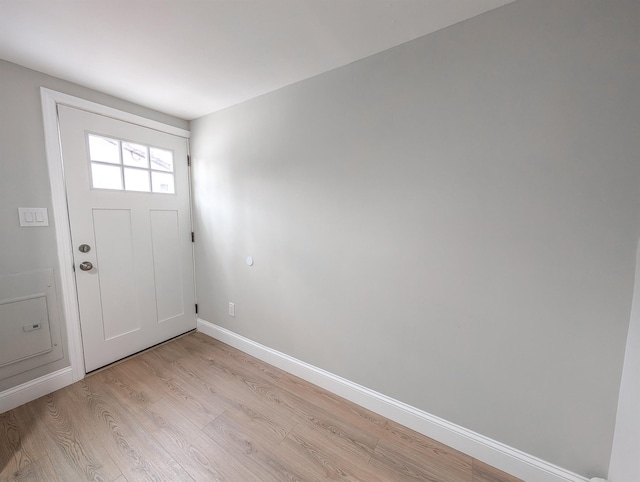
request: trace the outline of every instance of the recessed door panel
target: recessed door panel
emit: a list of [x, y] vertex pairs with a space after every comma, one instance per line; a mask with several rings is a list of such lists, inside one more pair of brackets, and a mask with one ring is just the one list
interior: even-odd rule
[[183, 314], [184, 308], [180, 246], [185, 244], [180, 242], [179, 231], [178, 212], [153, 210], [150, 214], [153, 251], [153, 259], [157, 315], [157, 321], [162, 322]]
[[139, 309], [134, 261], [131, 210], [122, 210], [93, 209], [93, 219], [97, 264], [95, 268], [99, 281], [101, 307], [103, 331], [105, 340], [110, 340], [124, 334], [140, 329]]

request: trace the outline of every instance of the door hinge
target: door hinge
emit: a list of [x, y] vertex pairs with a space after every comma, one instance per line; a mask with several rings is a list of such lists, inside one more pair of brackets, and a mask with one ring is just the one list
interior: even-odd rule
[[191, 160], [190, 155], [187, 155], [187, 158], [188, 166], [191, 166]]
[[196, 302], [195, 307], [195, 312], [197, 315], [198, 311], [198, 305]]
[[195, 236], [194, 232], [191, 232], [191, 241], [194, 242], [195, 242]]

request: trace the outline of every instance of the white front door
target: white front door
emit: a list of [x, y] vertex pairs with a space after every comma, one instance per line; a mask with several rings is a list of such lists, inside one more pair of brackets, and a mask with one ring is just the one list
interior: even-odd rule
[[62, 152], [67, 193], [85, 364], [87, 373], [98, 368], [195, 328], [196, 324], [191, 236], [187, 142], [184, 138], [73, 108], [60, 105], [58, 109]]

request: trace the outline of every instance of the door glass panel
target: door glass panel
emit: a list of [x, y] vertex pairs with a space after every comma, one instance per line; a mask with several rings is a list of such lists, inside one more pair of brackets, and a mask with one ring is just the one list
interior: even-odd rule
[[89, 134], [88, 137], [89, 144], [90, 160], [114, 164], [120, 164], [119, 141], [115, 139]]
[[175, 194], [174, 159], [173, 151], [128, 141], [121, 140], [95, 134], [87, 134], [92, 177], [92, 187], [98, 189], [123, 190], [130, 191]]
[[142, 168], [149, 168], [147, 147], [143, 145], [122, 141], [122, 157], [124, 165]]
[[152, 185], [154, 193], [175, 193], [174, 178], [173, 174], [168, 173], [164, 173], [152, 171]]
[[165, 171], [169, 172], [173, 172], [173, 153], [170, 151], [151, 147], [150, 150], [151, 165], [151, 169]]
[[124, 168], [125, 190], [130, 191], [135, 191], [150, 192], [150, 187], [149, 172], [148, 170], [129, 168]]
[[106, 189], [123, 190], [121, 168], [118, 166], [114, 166], [106, 164], [91, 163], [92, 181], [92, 187], [99, 189]]

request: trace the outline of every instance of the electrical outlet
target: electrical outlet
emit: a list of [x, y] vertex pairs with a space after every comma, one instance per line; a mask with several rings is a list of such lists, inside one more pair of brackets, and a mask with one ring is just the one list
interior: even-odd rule
[[235, 304], [231, 302], [229, 302], [228, 311], [230, 316], [235, 317]]

